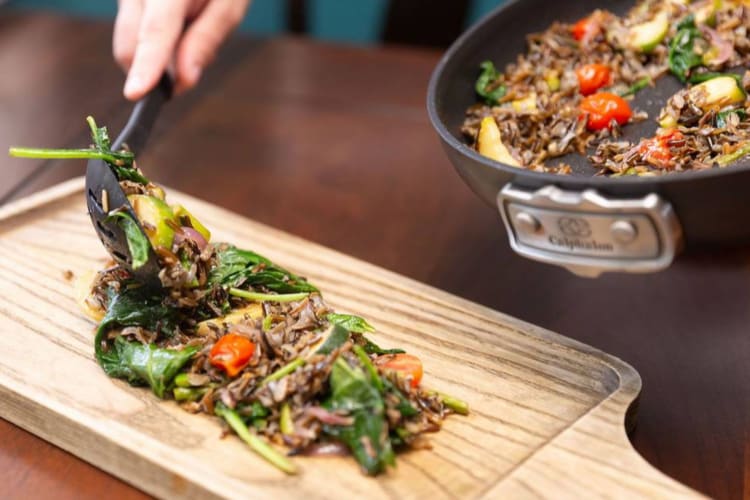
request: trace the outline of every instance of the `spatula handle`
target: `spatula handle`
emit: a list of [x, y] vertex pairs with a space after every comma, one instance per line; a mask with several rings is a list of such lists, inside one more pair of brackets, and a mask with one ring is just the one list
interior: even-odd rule
[[156, 87], [137, 102], [125, 126], [113, 144], [112, 149], [116, 151], [121, 148], [126, 143], [130, 151], [138, 153], [144, 148], [150, 133], [163, 104], [170, 99], [173, 89], [173, 83], [171, 77], [165, 71]]

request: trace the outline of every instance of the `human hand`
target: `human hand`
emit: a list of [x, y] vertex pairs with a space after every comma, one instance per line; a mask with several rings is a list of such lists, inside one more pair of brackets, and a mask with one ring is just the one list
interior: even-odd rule
[[205, 67], [210, 63], [219, 47], [227, 36], [240, 22], [251, 0], [118, 0], [119, 7], [113, 35], [113, 51], [115, 59], [128, 74], [123, 92], [126, 98], [132, 100], [140, 99], [155, 85], [170, 62], [174, 62], [175, 89], [178, 93], [192, 88], [198, 81]]

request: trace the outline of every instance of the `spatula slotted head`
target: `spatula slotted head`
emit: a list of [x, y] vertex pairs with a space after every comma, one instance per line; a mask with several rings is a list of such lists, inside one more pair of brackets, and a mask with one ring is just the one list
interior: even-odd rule
[[153, 248], [149, 247], [148, 261], [137, 269], [133, 269], [132, 260], [125, 233], [118, 223], [118, 218], [109, 217], [110, 212], [120, 208], [130, 215], [143, 233], [143, 229], [119, 182], [114, 172], [103, 160], [90, 160], [87, 165], [86, 178], [86, 196], [88, 211], [93, 225], [103, 245], [116, 262], [131, 272], [136, 280], [148, 286], [157, 287], [161, 286], [158, 274], [160, 269], [156, 255]]

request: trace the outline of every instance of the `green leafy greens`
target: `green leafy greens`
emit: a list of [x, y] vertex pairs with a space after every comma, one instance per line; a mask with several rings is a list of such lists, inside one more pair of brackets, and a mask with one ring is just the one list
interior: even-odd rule
[[350, 338], [350, 334], [348, 330], [340, 325], [334, 324], [328, 333], [327, 337], [323, 343], [315, 352], [317, 354], [322, 354], [327, 355], [342, 346]]
[[334, 313], [330, 313], [325, 317], [330, 323], [340, 326], [355, 334], [357, 338], [363, 345], [364, 351], [368, 354], [376, 354], [380, 355], [387, 354], [397, 354], [406, 352], [402, 349], [395, 348], [393, 349], [383, 349], [363, 335], [369, 333], [376, 331], [374, 327], [368, 323], [365, 319], [355, 315]]
[[223, 418], [234, 431], [250, 448], [276, 467], [288, 474], [296, 474], [296, 468], [293, 463], [258, 436], [250, 431], [241, 416], [234, 410], [226, 406], [222, 403], [218, 403], [215, 407], [215, 414]]
[[696, 41], [702, 40], [702, 35], [695, 23], [694, 16], [691, 14], [681, 21], [677, 27], [677, 33], [670, 43], [668, 57], [668, 62], [670, 70], [681, 82], [686, 83], [692, 69], [703, 64], [702, 55], [695, 50], [695, 45]]
[[230, 287], [240, 287], [241, 285], [262, 286], [277, 293], [316, 292], [318, 289], [305, 280], [278, 266], [259, 254], [248, 250], [243, 250], [233, 246], [228, 246], [217, 251], [217, 265], [211, 270], [208, 280], [210, 284], [218, 284]]
[[174, 378], [180, 370], [199, 349], [194, 346], [187, 347], [181, 350], [159, 348], [154, 344], [143, 344], [137, 341], [127, 341], [123, 336], [116, 336], [113, 347], [99, 357], [102, 367], [109, 376], [124, 379], [133, 385], [147, 384], [158, 397], [164, 398]]
[[113, 211], [108, 215], [108, 219], [113, 218], [118, 218], [118, 224], [124, 231], [132, 260], [131, 264], [133, 269], [136, 270], [145, 265], [148, 260], [149, 252], [151, 247], [148, 239], [134, 219], [126, 212], [121, 211]]
[[163, 397], [174, 377], [195, 352], [195, 348], [186, 348], [179, 351], [159, 348], [154, 345], [145, 345], [138, 342], [130, 342], [118, 336], [113, 343], [106, 343], [105, 334], [115, 327], [139, 326], [158, 333], [172, 336], [177, 326], [177, 310], [163, 305], [162, 298], [141, 287], [126, 288], [122, 291], [111, 296], [106, 314], [100, 323], [95, 336], [95, 353], [100, 365], [109, 376], [126, 379], [130, 384], [148, 384], [159, 397]]
[[332, 411], [344, 411], [353, 417], [353, 424], [348, 426], [324, 425], [323, 429], [326, 434], [339, 440], [346, 444], [365, 472], [374, 475], [384, 471], [386, 467], [395, 465], [395, 454], [388, 435], [388, 429], [385, 417], [385, 405], [381, 394], [377, 387], [361, 368], [351, 366], [341, 357], [334, 363], [330, 377], [331, 396], [323, 406]]
[[651, 78], [647, 76], [638, 80], [629, 87], [623, 92], [619, 94], [623, 97], [634, 95], [639, 91], [651, 84]]
[[378, 346], [378, 345], [362, 335], [362, 339], [364, 343], [363, 347], [366, 353], [371, 354], [383, 355], [388, 354], [396, 354], [405, 353], [406, 351], [402, 349], [398, 348], [385, 349]]
[[494, 84], [501, 74], [495, 67], [491, 61], [485, 61], [480, 64], [481, 72], [476, 82], [475, 87], [477, 94], [485, 99], [489, 105], [498, 104], [499, 100], [506, 94], [506, 86]]
[[376, 331], [374, 327], [368, 323], [365, 319], [358, 316], [348, 314], [330, 313], [325, 317], [329, 322], [342, 327], [355, 334], [357, 339], [362, 343], [364, 350], [367, 354], [375, 354], [379, 355], [388, 354], [397, 354], [406, 352], [402, 349], [395, 348], [393, 349], [383, 349], [363, 335], [369, 333]]
[[351, 332], [364, 333], [374, 332], [375, 328], [371, 325], [363, 318], [358, 316], [348, 314], [330, 313], [326, 316], [326, 320], [332, 323], [340, 326]]
[[727, 121], [732, 114], [737, 115], [739, 121], [744, 121], [747, 117], [747, 113], [742, 109], [732, 109], [717, 113], [715, 120], [715, 126], [721, 128], [726, 127], [728, 123]]
[[90, 128], [93, 143], [93, 147], [85, 149], [61, 149], [13, 147], [9, 148], [10, 156], [22, 158], [63, 159], [97, 159], [104, 160], [113, 169], [119, 180], [127, 180], [145, 185], [149, 183], [148, 179], [141, 174], [134, 166], [134, 153], [127, 151], [112, 151], [110, 139], [106, 127], [98, 127], [92, 116], [88, 116], [87, 121]]

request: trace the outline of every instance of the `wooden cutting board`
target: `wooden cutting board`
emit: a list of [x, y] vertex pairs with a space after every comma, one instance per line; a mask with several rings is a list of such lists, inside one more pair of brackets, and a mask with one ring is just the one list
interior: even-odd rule
[[93, 358], [93, 324], [78, 313], [66, 271], [77, 273], [102, 266], [106, 255], [91, 227], [84, 204], [82, 179], [75, 179], [0, 209], [0, 416], [144, 490], [159, 497], [307, 498], [505, 498], [606, 496], [611, 497], [698, 496], [652, 468], [632, 448], [624, 432], [642, 383], [636, 371], [624, 362], [585, 345], [244, 218], [188, 196], [172, 193], [169, 200], [181, 202], [214, 231], [214, 241], [228, 241], [257, 251], [312, 280], [335, 309], [368, 317], [378, 330], [377, 342], [387, 346], [401, 346], [422, 358], [425, 368], [424, 384], [470, 402], [470, 416], [450, 416], [441, 431], [429, 437], [434, 448], [399, 455], [397, 468], [378, 478], [365, 477], [351, 458], [295, 458], [302, 472], [290, 478], [255, 456], [234, 435], [222, 439], [218, 420], [204, 415], [189, 415], [172, 402], [159, 401], [150, 392], [106, 377]]

